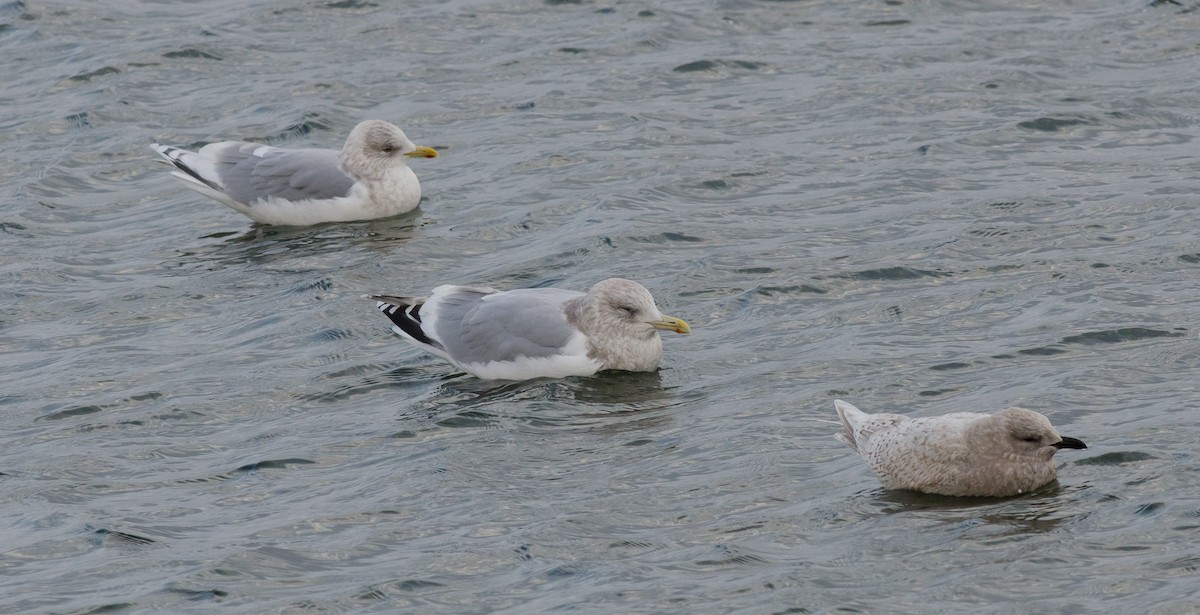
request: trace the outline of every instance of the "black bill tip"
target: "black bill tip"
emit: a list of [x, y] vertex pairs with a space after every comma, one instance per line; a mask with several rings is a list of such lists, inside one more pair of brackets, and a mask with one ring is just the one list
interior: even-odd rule
[[1086, 443], [1078, 439], [1070, 437], [1063, 437], [1061, 441], [1052, 445], [1059, 449], [1067, 448], [1074, 449], [1087, 449]]

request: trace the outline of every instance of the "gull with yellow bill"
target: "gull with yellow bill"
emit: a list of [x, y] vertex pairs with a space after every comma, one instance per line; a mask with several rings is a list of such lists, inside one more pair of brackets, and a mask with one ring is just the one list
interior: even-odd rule
[[587, 293], [550, 287], [499, 291], [491, 288], [447, 285], [436, 287], [428, 297], [370, 296], [392, 323], [392, 330], [411, 344], [437, 356], [481, 379], [512, 380], [592, 375], [603, 370], [653, 371], [658, 368], [662, 354], [661, 330], [690, 334], [690, 326], [683, 320], [660, 313], [650, 292], [643, 285], [626, 279], [612, 278], [595, 283]]
[[420, 183], [408, 164], [410, 158], [437, 158], [436, 149], [413, 144], [399, 127], [383, 120], [368, 120], [357, 124], [340, 149], [289, 149], [242, 141], [226, 141], [208, 144], [195, 152], [155, 143], [151, 147], [176, 168], [172, 174], [189, 188], [216, 200], [262, 224], [303, 226], [327, 222], [363, 220], [390, 217], [416, 209], [421, 197]]

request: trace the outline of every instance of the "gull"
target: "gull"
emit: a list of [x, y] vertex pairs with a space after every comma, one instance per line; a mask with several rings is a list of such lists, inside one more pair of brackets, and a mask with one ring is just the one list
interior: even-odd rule
[[683, 334], [691, 333], [685, 320], [661, 314], [648, 290], [638, 282], [612, 277], [594, 284], [587, 293], [557, 288], [541, 288], [500, 291], [486, 287], [444, 285], [436, 287], [428, 297], [370, 296], [393, 324], [392, 330], [411, 344], [433, 354], [481, 379], [520, 380], [545, 377], [588, 376], [603, 370], [654, 371], [659, 365], [663, 348], [659, 332], [665, 330]]
[[433, 158], [439, 155], [433, 148], [414, 145], [397, 126], [382, 120], [368, 120], [358, 124], [349, 135], [340, 151], [332, 149], [288, 149], [241, 141], [225, 141], [206, 145], [196, 152], [159, 144], [150, 146], [177, 169], [171, 173], [189, 188], [216, 200], [262, 224], [299, 226], [330, 222], [374, 219], [393, 216], [416, 209], [421, 196], [420, 182], [408, 165], [409, 158]]
[[1033, 490], [1056, 479], [1053, 456], [1060, 448], [1087, 449], [1086, 445], [1078, 439], [1060, 436], [1045, 416], [1032, 410], [1014, 407], [993, 414], [957, 413], [927, 418], [911, 418], [897, 414], [867, 414], [847, 402], [835, 399], [834, 404], [844, 430], [834, 436], [858, 452], [887, 489], [904, 489], [951, 496], [1012, 496]]

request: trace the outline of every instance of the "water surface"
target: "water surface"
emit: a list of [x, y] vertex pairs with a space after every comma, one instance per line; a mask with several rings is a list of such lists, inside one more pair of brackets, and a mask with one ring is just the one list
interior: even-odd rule
[[[113, 2], [0, 2], [0, 140], [5, 154], [0, 169], [0, 345], [6, 373], [0, 399], [0, 611], [15, 613], [466, 613], [1189, 612], [1200, 606], [1197, 474], [1195, 299], [1200, 262], [1196, 223], [1200, 5], [1190, 2], [774, 2], [543, 2], [213, 1], [194, 3], [121, 0]], [[443, 283], [584, 288], [611, 275], [644, 281], [664, 309], [694, 324], [691, 337], [669, 336], [661, 372], [508, 384], [477, 381], [395, 339], [362, 293], [423, 291]], [[391, 119], [443, 157], [413, 163], [427, 195], [419, 211], [395, 219], [304, 228], [264, 228], [174, 183], [147, 143], [193, 146], [234, 137], [285, 145], [334, 147], [365, 118]], [[1060, 482], [1014, 500], [962, 500], [886, 492], [833, 433], [833, 397], [866, 409], [922, 416], [1024, 404], [1091, 447], [1060, 454]]]

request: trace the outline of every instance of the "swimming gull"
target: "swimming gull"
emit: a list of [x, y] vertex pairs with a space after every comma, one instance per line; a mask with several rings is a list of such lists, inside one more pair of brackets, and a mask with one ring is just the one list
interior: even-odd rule
[[417, 207], [421, 196], [420, 182], [408, 165], [408, 158], [433, 158], [439, 155], [433, 148], [414, 145], [397, 126], [382, 120], [368, 120], [358, 124], [347, 138], [341, 151], [330, 149], [287, 149], [241, 141], [225, 141], [206, 145], [196, 152], [159, 144], [150, 146], [177, 168], [172, 174], [193, 190], [212, 198], [248, 216], [259, 223], [275, 225], [309, 225], [318, 223], [383, 218], [405, 213]]
[[1032, 410], [1013, 407], [990, 415], [977, 413], [956, 413], [930, 418], [911, 418], [897, 414], [866, 414], [847, 402], [835, 399], [834, 404], [844, 430], [835, 437], [860, 453], [872, 471], [887, 489], [906, 489], [951, 496], [1012, 496], [1035, 489], [1057, 478], [1053, 457], [1060, 448], [1087, 449], [1086, 445], [1078, 439], [1060, 436], [1045, 416]]
[[661, 314], [648, 290], [637, 282], [613, 277], [596, 283], [587, 293], [557, 288], [540, 288], [499, 291], [491, 288], [448, 285], [436, 287], [428, 297], [370, 296], [393, 324], [392, 330], [412, 344], [446, 360], [469, 373], [483, 379], [520, 380], [543, 377], [588, 376], [602, 370], [653, 371], [658, 367], [663, 349], [659, 330], [690, 334], [690, 326], [681, 319]]

